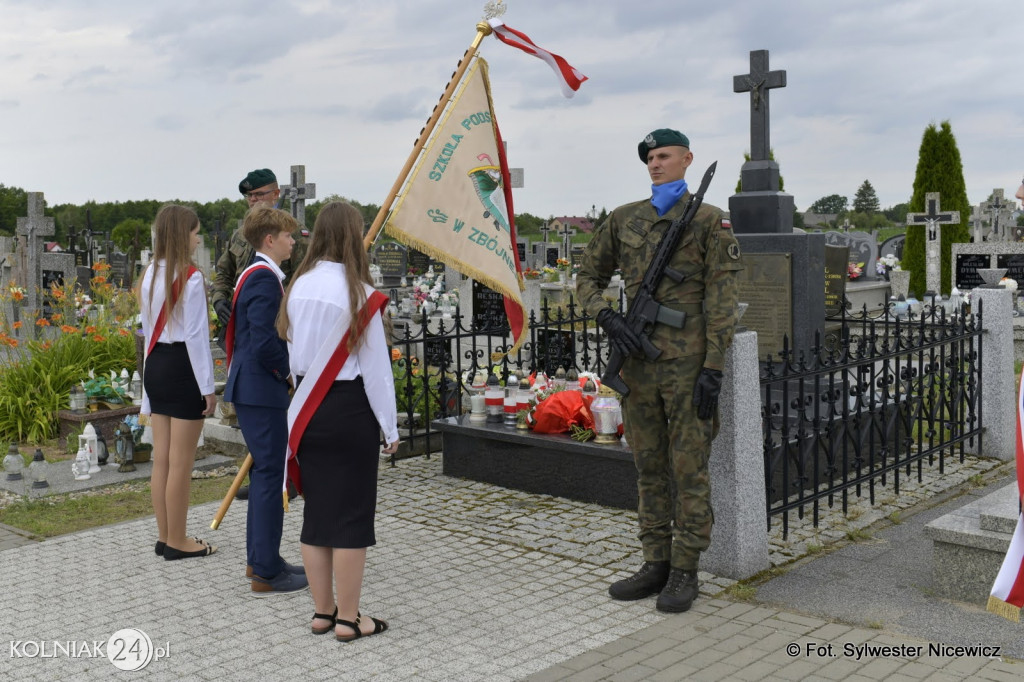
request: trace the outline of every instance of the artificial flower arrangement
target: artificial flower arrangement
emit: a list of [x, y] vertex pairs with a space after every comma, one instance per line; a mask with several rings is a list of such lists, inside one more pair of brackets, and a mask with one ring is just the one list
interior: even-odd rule
[[556, 263], [555, 267], [559, 270], [567, 270], [571, 267], [571, 263], [568, 259], [561, 258], [556, 259]]
[[542, 275], [542, 271], [532, 268], [527, 268], [522, 271], [522, 273], [525, 279], [534, 280], [539, 279]]
[[864, 264], [865, 263], [861, 262], [856, 264], [852, 263], [848, 263], [848, 268], [847, 272], [849, 280], [855, 280], [862, 276], [863, 272]]
[[422, 275], [416, 277], [412, 283], [411, 292], [411, 297], [417, 311], [421, 309], [424, 303], [430, 302], [434, 308], [443, 305], [456, 306], [459, 302], [459, 292], [457, 288], [446, 292], [443, 277], [437, 275], [432, 268]]
[[1017, 281], [1011, 278], [1007, 277], [1003, 277], [1000, 281], [1000, 285], [1013, 293], [1017, 292], [1018, 286]]
[[884, 275], [888, 272], [893, 270], [897, 271], [901, 271], [900, 263], [900, 259], [893, 254], [887, 254], [887, 255], [880, 257], [876, 263], [876, 272], [880, 275]]

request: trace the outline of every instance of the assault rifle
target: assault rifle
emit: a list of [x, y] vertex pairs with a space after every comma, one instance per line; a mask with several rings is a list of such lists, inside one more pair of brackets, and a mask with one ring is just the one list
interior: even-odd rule
[[[648, 339], [656, 322], [682, 329], [685, 323], [686, 313], [665, 307], [653, 299], [662, 279], [666, 276], [680, 284], [686, 277], [668, 265], [684, 234], [700, 207], [705, 193], [714, 175], [717, 165], [716, 160], [707, 169], [696, 194], [691, 195], [683, 214], [671, 224], [660, 241], [654, 257], [646, 272], [635, 297], [629, 304], [625, 319], [627, 325], [639, 338], [645, 357], [649, 360], [656, 360], [662, 352]], [[629, 395], [629, 388], [619, 375], [625, 360], [624, 356], [612, 345], [602, 382], [623, 396]]]

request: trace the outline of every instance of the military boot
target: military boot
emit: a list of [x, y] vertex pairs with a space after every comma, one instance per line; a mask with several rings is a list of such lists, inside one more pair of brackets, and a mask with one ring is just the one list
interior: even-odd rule
[[698, 593], [697, 570], [686, 570], [672, 567], [665, 585], [661, 591], [656, 602], [656, 607], [658, 611], [673, 613], [685, 612], [690, 608]]
[[613, 583], [609, 589], [609, 594], [613, 599], [630, 601], [640, 599], [661, 592], [669, 577], [670, 561], [658, 561], [656, 562], [645, 562], [637, 572], [630, 577]]

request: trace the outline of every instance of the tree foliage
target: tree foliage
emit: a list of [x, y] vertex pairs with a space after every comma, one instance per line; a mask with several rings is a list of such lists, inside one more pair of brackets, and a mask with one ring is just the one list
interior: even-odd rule
[[[741, 171], [741, 175], [737, 182], [735, 192], [739, 194], [742, 190], [742, 168]], [[784, 179], [780, 172], [779, 179], [779, 185], [778, 192], [784, 192]], [[744, 163], [749, 162], [751, 157], [749, 152], [744, 152]], [[775, 160], [774, 153], [774, 149], [769, 149], [769, 160], [773, 161]]]
[[853, 210], [857, 212], [868, 214], [878, 212], [879, 208], [879, 203], [876, 192], [869, 181], [865, 180], [857, 191], [853, 203]]
[[[952, 243], [970, 242], [968, 219], [971, 207], [967, 197], [961, 158], [949, 121], [944, 121], [938, 126], [930, 124], [925, 130], [922, 138], [909, 212], [925, 212], [925, 193], [938, 192], [940, 196], [940, 207], [942, 211], [959, 211], [961, 219], [960, 225], [943, 225], [941, 232], [941, 292], [949, 293], [951, 289], [951, 261]], [[927, 287], [925, 269], [925, 225], [915, 225], [907, 227], [907, 238], [901, 267], [911, 272], [910, 290], [922, 295]]]
[[828, 196], [820, 198], [810, 206], [809, 211], [813, 213], [825, 215], [837, 215], [846, 211], [848, 203], [847, 197], [836, 194], [833, 194]]
[[0, 235], [14, 235], [18, 218], [27, 215], [27, 192], [19, 187], [7, 187], [0, 183]]

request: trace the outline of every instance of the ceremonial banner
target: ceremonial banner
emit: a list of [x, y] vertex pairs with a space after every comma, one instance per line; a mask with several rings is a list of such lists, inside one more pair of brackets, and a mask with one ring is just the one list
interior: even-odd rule
[[521, 282], [507, 163], [496, 120], [487, 75], [487, 63], [481, 58], [477, 58], [429, 143], [418, 158], [414, 170], [384, 228], [388, 234], [471, 277], [504, 296], [506, 313], [514, 340], [513, 352], [522, 343], [528, 330], [521, 295]]
[[[1019, 622], [1021, 609], [1024, 605], [1024, 513], [1019, 518], [1006, 556], [994, 583], [987, 605], [987, 610], [1015, 622]], [[1024, 432], [1021, 427], [1024, 420], [1024, 372], [1022, 372], [1018, 393], [1016, 433], [1016, 465], [1018, 484], [1018, 502], [1024, 498]]]

